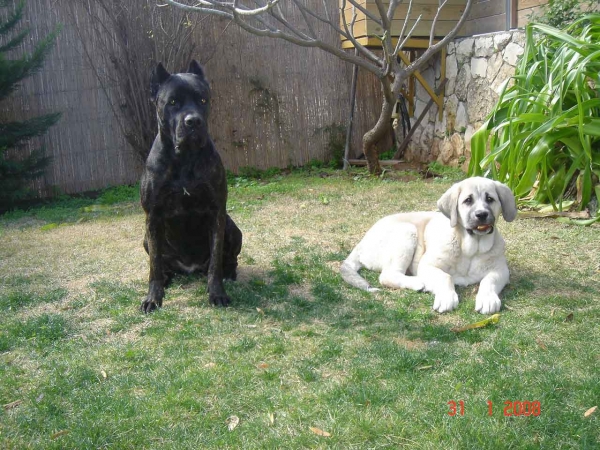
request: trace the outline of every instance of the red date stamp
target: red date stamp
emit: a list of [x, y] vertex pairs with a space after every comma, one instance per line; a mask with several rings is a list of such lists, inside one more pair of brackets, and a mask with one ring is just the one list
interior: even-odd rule
[[[503, 416], [508, 417], [517, 417], [521, 416], [526, 417], [531, 416], [538, 417], [541, 413], [541, 405], [540, 401], [515, 400], [511, 401], [508, 400], [504, 402]], [[449, 408], [447, 414], [452, 417], [457, 416], [465, 416], [465, 404], [464, 400], [457, 400], [459, 401], [450, 400], [447, 404]], [[487, 400], [488, 416], [493, 416], [493, 404], [491, 400]]]

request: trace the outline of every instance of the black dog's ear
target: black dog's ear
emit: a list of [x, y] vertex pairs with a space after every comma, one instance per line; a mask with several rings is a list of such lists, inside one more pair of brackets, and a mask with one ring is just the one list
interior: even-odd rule
[[205, 79], [205, 76], [204, 71], [200, 64], [195, 60], [191, 60], [189, 67], [187, 72], [190, 73], [194, 74], [200, 77], [201, 79]]
[[153, 100], [155, 100], [159, 90], [161, 84], [162, 84], [170, 77], [170, 73], [165, 69], [161, 62], [153, 71], [151, 78], [151, 96]]

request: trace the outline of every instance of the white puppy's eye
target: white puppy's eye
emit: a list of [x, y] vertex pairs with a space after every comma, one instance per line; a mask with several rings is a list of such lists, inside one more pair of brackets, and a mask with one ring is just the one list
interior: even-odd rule
[[489, 196], [486, 196], [486, 202], [491, 203], [495, 201], [495, 199]]
[[472, 203], [472, 197], [468, 196], [470, 197], [465, 198], [463, 201], [463, 203], [468, 205]]

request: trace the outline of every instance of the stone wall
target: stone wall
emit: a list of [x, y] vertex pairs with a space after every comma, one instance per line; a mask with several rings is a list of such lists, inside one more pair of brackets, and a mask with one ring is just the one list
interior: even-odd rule
[[[449, 44], [446, 62], [446, 76], [448, 80], [446, 84], [443, 117], [439, 120], [438, 109], [435, 104], [416, 131], [405, 155], [406, 161], [432, 162], [436, 160], [446, 165], [459, 166], [466, 170], [470, 156], [470, 139], [497, 101], [499, 89], [503, 82], [513, 75], [519, 56], [523, 54], [524, 42], [524, 34], [522, 30], [513, 30], [509, 32], [501, 32], [482, 35], [461, 39]], [[417, 82], [414, 122], [420, 115], [430, 98], [424, 88]], [[431, 86], [440, 84], [440, 67], [439, 59], [421, 73]]]

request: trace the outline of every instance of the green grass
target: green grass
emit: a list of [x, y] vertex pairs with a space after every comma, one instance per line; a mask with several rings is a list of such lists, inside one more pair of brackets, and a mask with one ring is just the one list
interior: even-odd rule
[[[392, 212], [434, 208], [437, 198], [450, 186], [452, 179], [401, 183], [389, 172], [382, 180], [357, 172], [347, 175], [322, 170], [230, 178], [229, 211], [245, 234], [238, 281], [225, 284], [234, 304], [225, 310], [208, 306], [205, 280], [191, 276], [174, 278], [162, 309], [146, 317], [137, 310], [146, 290], [147, 258], [141, 244], [144, 221], [135, 189], [124, 192], [105, 209], [87, 213], [82, 207], [107, 204], [96, 199], [85, 205], [61, 203], [0, 217], [0, 406], [0, 449], [152, 448], [181, 449], [325, 448], [348, 449], [384, 448], [453, 449], [478, 448], [597, 448], [600, 444], [600, 413], [584, 418], [584, 412], [600, 402], [600, 328], [598, 226], [573, 227], [551, 220], [501, 223], [513, 279], [502, 295], [505, 307], [498, 325], [457, 334], [449, 329], [482, 319], [474, 310], [475, 288], [461, 288], [459, 309], [443, 316], [431, 311], [431, 294], [386, 290], [373, 296], [345, 285], [337, 273], [339, 264], [376, 219]], [[542, 413], [537, 417], [504, 417], [505, 401], [540, 401]], [[451, 400], [465, 402], [464, 416], [448, 416]], [[239, 417], [239, 425], [230, 432], [227, 423], [231, 415]], [[330, 437], [316, 435], [310, 427], [326, 431]], [[377, 285], [377, 274], [367, 273], [368, 280]], [[489, 417], [488, 400], [494, 405]]]

